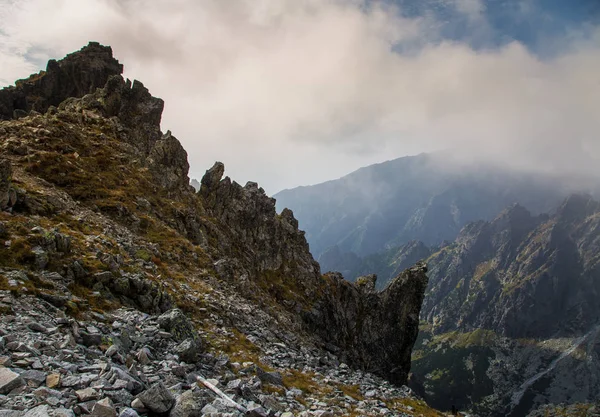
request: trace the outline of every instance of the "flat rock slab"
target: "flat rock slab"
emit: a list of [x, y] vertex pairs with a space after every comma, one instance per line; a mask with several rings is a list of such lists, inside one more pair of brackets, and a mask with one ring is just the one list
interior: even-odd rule
[[6, 395], [7, 394], [14, 389], [26, 384], [21, 376], [7, 368], [0, 368], [0, 394]]

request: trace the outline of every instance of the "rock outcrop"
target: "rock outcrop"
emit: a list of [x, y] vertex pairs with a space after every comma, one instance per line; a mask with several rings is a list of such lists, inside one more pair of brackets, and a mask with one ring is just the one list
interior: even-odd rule
[[325, 297], [317, 301], [311, 310], [305, 317], [312, 329], [330, 343], [330, 347], [348, 361], [398, 384], [406, 384], [410, 368], [411, 354], [418, 332], [420, 310], [428, 280], [426, 275], [427, 267], [422, 263], [399, 274], [382, 292], [375, 291], [376, 276], [360, 277], [354, 285], [344, 280], [342, 276], [335, 274], [328, 275], [329, 286], [324, 289]]
[[11, 186], [12, 172], [12, 168], [9, 160], [4, 159], [0, 159], [0, 211], [5, 210], [13, 206], [16, 202], [16, 193], [15, 189]]
[[[418, 332], [419, 315], [427, 283], [426, 266], [420, 264], [403, 272], [381, 292], [375, 291], [375, 280], [370, 286], [360, 282], [353, 284], [336, 275], [321, 277], [319, 267], [310, 254], [303, 232], [298, 229], [298, 223], [290, 209], [284, 209], [279, 216], [275, 211], [275, 201], [266, 195], [263, 189], [250, 182], [244, 187], [223, 176], [225, 171], [223, 163], [218, 162], [203, 176], [200, 192], [207, 212], [218, 218], [227, 228], [229, 240], [223, 238], [220, 243], [232, 241], [231, 253], [233, 257], [238, 250], [238, 258], [244, 260], [245, 271], [258, 276], [265, 275], [272, 281], [276, 276], [282, 279], [281, 284], [293, 289], [296, 296], [290, 299], [282, 295], [280, 301], [292, 309], [303, 311], [302, 317], [310, 331], [319, 335], [327, 345], [349, 363], [382, 376], [397, 384], [406, 383], [410, 366], [410, 354]], [[274, 288], [277, 298], [282, 288]]]
[[113, 57], [111, 48], [91, 41], [87, 46], [59, 61], [53, 60], [48, 61], [46, 70], [22, 80], [17, 81], [15, 86], [11, 86], [0, 90], [0, 119], [9, 119], [26, 115], [32, 110], [44, 114], [50, 106], [57, 106], [66, 99], [72, 97], [81, 97], [105, 85], [110, 76], [119, 75], [123, 72], [123, 66]]

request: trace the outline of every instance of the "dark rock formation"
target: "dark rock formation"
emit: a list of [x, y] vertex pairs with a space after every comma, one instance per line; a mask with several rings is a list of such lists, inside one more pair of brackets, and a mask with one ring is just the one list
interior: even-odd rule
[[[246, 259], [255, 271], [277, 270], [284, 274], [292, 275], [311, 286], [318, 281], [320, 272], [319, 267], [310, 254], [303, 232], [298, 229], [298, 224], [290, 210], [286, 210], [278, 216], [275, 209], [275, 200], [265, 194], [264, 190], [255, 183], [249, 182], [243, 187], [228, 177], [223, 178], [224, 172], [224, 164], [218, 162], [202, 177], [200, 195], [207, 211], [227, 227], [230, 237], [231, 250], [246, 248], [243, 252], [231, 253]], [[222, 240], [220, 244], [227, 244], [227, 240]]]
[[419, 315], [428, 280], [426, 275], [427, 267], [423, 264], [419, 264], [407, 270], [391, 281], [385, 290], [378, 293], [375, 289], [376, 276], [372, 275], [358, 279], [355, 286], [334, 273], [328, 276], [330, 285], [325, 295], [305, 317], [311, 328], [325, 339], [341, 349], [342, 355], [346, 356], [349, 362], [382, 376], [394, 383], [405, 384], [410, 370], [411, 351], [418, 335]]
[[46, 70], [22, 80], [17, 81], [15, 85], [0, 90], [0, 119], [9, 119], [19, 115], [27, 114], [32, 110], [43, 113], [51, 106], [58, 106], [61, 102], [70, 97], [81, 97], [104, 86], [110, 76], [119, 75], [123, 72], [123, 66], [113, 57], [111, 48], [91, 41], [87, 46], [59, 61], [53, 60], [48, 61]]
[[12, 188], [11, 184], [12, 176], [12, 168], [9, 160], [4, 159], [0, 159], [0, 211], [8, 208], [13, 206], [16, 202], [16, 191]]
[[137, 151], [155, 177], [158, 186], [171, 190], [183, 191], [187, 189], [189, 183], [187, 153], [176, 138], [169, 131], [163, 135], [160, 128], [160, 123], [164, 106], [163, 100], [152, 96], [144, 85], [137, 80], [132, 83], [128, 80], [124, 80], [121, 76], [111, 76], [103, 88], [99, 88], [93, 93], [87, 95], [80, 99], [72, 98], [65, 101], [60, 105], [61, 109], [77, 112], [88, 110], [98, 111], [106, 118], [116, 117], [120, 124], [120, 137]]
[[[276, 215], [274, 199], [269, 197], [253, 182], [243, 187], [224, 176], [224, 165], [218, 161], [202, 178], [200, 191], [206, 210], [228, 227], [229, 237], [220, 239], [222, 245], [229, 241], [231, 254], [244, 261], [245, 271], [255, 271], [256, 275], [266, 274], [268, 283], [281, 278], [281, 286], [290, 286], [301, 299], [295, 299], [291, 306], [304, 310], [302, 316], [308, 329], [319, 336], [351, 364], [381, 375], [395, 383], [405, 384], [409, 371], [411, 350], [417, 336], [420, 309], [427, 284], [426, 266], [419, 265], [402, 273], [382, 292], [375, 292], [375, 277], [359, 280], [356, 285], [344, 280], [341, 276], [332, 275], [321, 277], [318, 264], [312, 258], [303, 232], [298, 229], [298, 223], [291, 210], [284, 209], [280, 215]], [[218, 264], [224, 275], [241, 277], [241, 269], [224, 262]]]

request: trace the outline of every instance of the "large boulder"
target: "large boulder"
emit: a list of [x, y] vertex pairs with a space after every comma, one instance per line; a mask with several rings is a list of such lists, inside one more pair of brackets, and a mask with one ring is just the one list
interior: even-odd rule
[[171, 392], [170, 392], [160, 381], [147, 390], [139, 394], [137, 397], [150, 412], [161, 414], [165, 413], [171, 410], [175, 403], [175, 399]]
[[0, 394], [5, 395], [12, 391], [13, 389], [18, 388], [26, 384], [21, 376], [7, 368], [0, 368]]
[[188, 338], [182, 342], [174, 348], [174, 353], [178, 355], [180, 360], [189, 363], [194, 363], [198, 360], [198, 356], [201, 351], [201, 343], [199, 339]]
[[170, 417], [200, 417], [203, 415], [202, 410], [205, 405], [209, 402], [209, 398], [205, 392], [188, 390], [181, 394], [177, 399], [175, 404], [170, 413]]

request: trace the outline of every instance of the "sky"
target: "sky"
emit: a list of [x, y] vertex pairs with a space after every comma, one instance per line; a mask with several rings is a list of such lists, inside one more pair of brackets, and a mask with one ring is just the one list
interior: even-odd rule
[[8, 85], [44, 68], [48, 58], [59, 58], [94, 40], [110, 46], [125, 68], [125, 77], [142, 81], [154, 95], [166, 100], [161, 129], [170, 129], [188, 151], [191, 177], [199, 178], [217, 160], [225, 162], [227, 174], [238, 182], [257, 181], [270, 195], [285, 188], [332, 180], [363, 166], [403, 156], [442, 149], [455, 149], [462, 163], [488, 161], [515, 169], [600, 176], [600, 0], [81, 0], [0, 0], [0, 86]]

